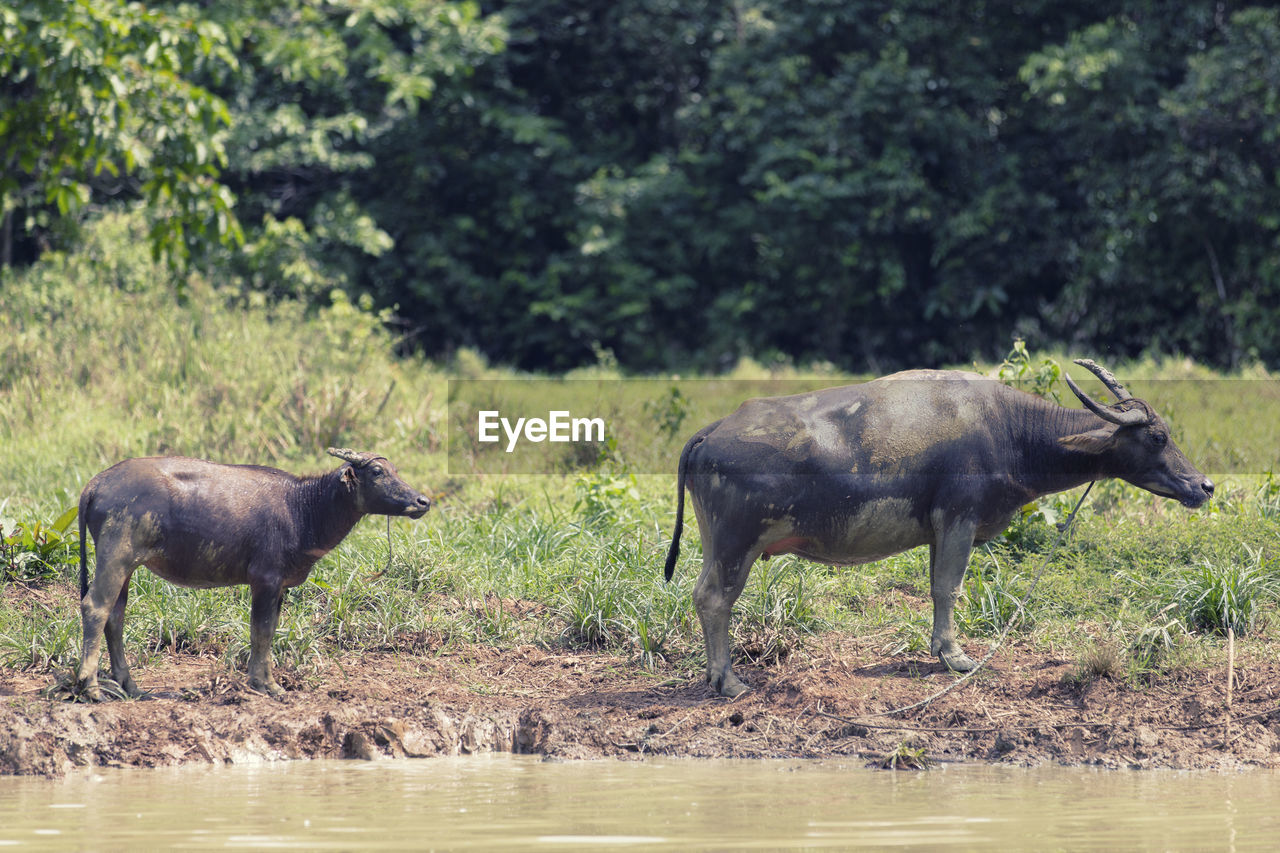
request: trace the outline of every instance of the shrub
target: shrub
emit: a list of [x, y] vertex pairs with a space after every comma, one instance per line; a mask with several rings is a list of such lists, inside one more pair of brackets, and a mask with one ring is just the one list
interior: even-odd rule
[[1100, 678], [1115, 679], [1124, 674], [1126, 669], [1126, 657], [1122, 649], [1113, 642], [1099, 642], [1095, 641], [1086, 646], [1078, 657], [1075, 667], [1070, 676], [1070, 680], [1080, 684], [1087, 684]]
[[78, 514], [78, 507], [73, 506], [47, 525], [38, 521], [24, 523], [11, 521], [0, 515], [0, 580], [52, 580], [60, 575], [59, 565], [75, 562], [78, 557], [79, 533], [74, 523]]

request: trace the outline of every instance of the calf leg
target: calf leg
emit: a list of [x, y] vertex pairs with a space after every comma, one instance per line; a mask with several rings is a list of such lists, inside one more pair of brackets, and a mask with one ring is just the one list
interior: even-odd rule
[[283, 589], [278, 585], [251, 586], [250, 655], [248, 667], [250, 687], [273, 696], [281, 695], [286, 691], [273, 679], [271, 655], [272, 641], [277, 628], [283, 597]]
[[730, 657], [729, 626], [732, 607], [744, 588], [751, 567], [761, 552], [758, 548], [746, 546], [726, 547], [726, 543], [704, 535], [703, 567], [693, 593], [695, 605], [703, 631], [707, 652], [706, 678], [713, 688], [723, 695], [734, 698], [750, 688], [732, 672]]
[[106, 621], [105, 635], [110, 661], [112, 678], [128, 696], [135, 697], [142, 695], [142, 691], [137, 688], [131, 677], [123, 642], [124, 616], [128, 598], [129, 586], [132, 570], [124, 578], [114, 605]]
[[[138, 561], [120, 530], [104, 527], [96, 540], [96, 565], [93, 580], [81, 602], [83, 629], [83, 644], [81, 658], [76, 677], [76, 687], [92, 701], [101, 701], [101, 694], [98, 682], [98, 669], [104, 631], [117, 607], [120, 616], [117, 626], [122, 634], [123, 612], [126, 597], [122, 593]], [[113, 647], [113, 678], [117, 673], [115, 657], [117, 652]], [[120, 663], [123, 664], [123, 645], [120, 641]]]
[[975, 526], [968, 522], [953, 522], [948, 525], [938, 524], [939, 530], [930, 549], [931, 593], [933, 604], [933, 626], [930, 650], [949, 669], [959, 672], [967, 672], [975, 668], [976, 664], [960, 647], [956, 641], [954, 610], [973, 546]]

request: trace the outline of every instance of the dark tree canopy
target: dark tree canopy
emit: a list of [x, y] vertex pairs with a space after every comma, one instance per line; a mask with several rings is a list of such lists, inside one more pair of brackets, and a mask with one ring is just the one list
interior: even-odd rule
[[627, 370], [718, 368], [742, 356], [827, 361], [856, 370], [935, 364], [1003, 354], [1013, 337], [1118, 355], [1176, 351], [1222, 367], [1252, 360], [1280, 363], [1280, 146], [1280, 12], [1268, 6], [1077, 2], [941, 4], [910, 0], [759, 2], [619, 0], [613, 3], [314, 0], [111, 7], [40, 1], [0, 14], [0, 186], [12, 262], [74, 235], [72, 224], [98, 204], [146, 202], [156, 243], [273, 297], [326, 301], [335, 286], [396, 309], [409, 347], [444, 356], [464, 345], [523, 369], [558, 370], [593, 361], [609, 350]]

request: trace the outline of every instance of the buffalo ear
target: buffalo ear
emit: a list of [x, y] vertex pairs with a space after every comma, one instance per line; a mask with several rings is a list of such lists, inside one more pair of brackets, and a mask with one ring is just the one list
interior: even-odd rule
[[1069, 449], [1089, 454], [1097, 455], [1105, 452], [1115, 446], [1115, 429], [1108, 427], [1098, 429], [1078, 434], [1065, 436], [1058, 439], [1059, 444]]
[[350, 490], [354, 490], [356, 486], [358, 477], [354, 469], [350, 464], [343, 467], [341, 478], [342, 483]]

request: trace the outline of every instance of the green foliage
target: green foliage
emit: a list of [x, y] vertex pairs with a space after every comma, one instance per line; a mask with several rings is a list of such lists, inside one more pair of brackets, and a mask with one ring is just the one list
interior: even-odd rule
[[1067, 678], [1068, 682], [1072, 682], [1080, 685], [1087, 684], [1100, 678], [1116, 679], [1126, 674], [1126, 658], [1123, 650], [1114, 643], [1105, 641], [1095, 641], [1086, 646], [1081, 652], [1074, 668]]
[[1015, 623], [1015, 618], [1025, 627], [1032, 622], [1025, 608], [1019, 615], [1019, 603], [1025, 593], [1017, 588], [1009, 577], [994, 563], [989, 575], [980, 564], [971, 566], [965, 577], [963, 605], [957, 608], [956, 619], [958, 626], [970, 635], [995, 635]]
[[1259, 329], [1259, 300], [1274, 302], [1278, 279], [1272, 249], [1278, 236], [1274, 199], [1277, 188], [1273, 147], [1264, 141], [1277, 130], [1275, 49], [1280, 33], [1275, 9], [1247, 8], [1226, 17], [1207, 8], [1186, 6], [1173, 10], [1154, 4], [1136, 3], [1028, 56], [1020, 74], [1031, 97], [1031, 116], [1045, 143], [1038, 173], [1043, 190], [1070, 203], [1058, 218], [1074, 260], [1065, 273], [1065, 286], [1051, 314], [1081, 339], [1157, 351], [1180, 351], [1223, 365], [1275, 358], [1275, 344]]
[[628, 504], [639, 500], [635, 475], [625, 470], [619, 471], [606, 464], [588, 473], [579, 475], [575, 483], [576, 498], [573, 509], [587, 525], [607, 526], [618, 521], [625, 512]]
[[127, 622], [137, 619], [148, 628], [136, 640], [152, 653], [167, 652], [199, 655], [219, 653], [227, 647], [228, 638], [247, 631], [247, 622], [237, 622], [237, 617], [247, 616], [247, 609], [243, 607], [218, 607], [226, 598], [192, 595], [176, 590], [144, 572], [137, 572], [131, 582], [133, 588]]
[[1131, 675], [1139, 676], [1165, 667], [1186, 644], [1187, 636], [1185, 626], [1177, 620], [1167, 621], [1157, 620], [1157, 624], [1146, 625], [1136, 632], [1129, 643], [1128, 650], [1130, 656], [1129, 669]]
[[625, 597], [625, 588], [619, 583], [616, 572], [613, 578], [590, 577], [573, 584], [566, 592], [562, 609], [562, 615], [566, 623], [563, 636], [571, 643], [592, 646], [602, 646], [616, 641], [625, 629], [623, 613], [626, 606]]
[[794, 560], [776, 559], [757, 563], [748, 582], [751, 594], [744, 593], [737, 606], [740, 622], [734, 626], [735, 637], [748, 658], [756, 662], [771, 663], [785, 659], [797, 648], [804, 635], [815, 633], [826, 624], [818, 612], [817, 599], [823, 585], [816, 576], [805, 572]]
[[[77, 223], [95, 211], [143, 201], [151, 245], [176, 258], [192, 253], [208, 275], [271, 302], [293, 297], [324, 310], [336, 288], [396, 312], [408, 348], [447, 357], [466, 347], [493, 363], [554, 372], [595, 363], [607, 351], [623, 370], [723, 370], [747, 356], [766, 364], [828, 362], [850, 371], [998, 359], [1010, 338], [1125, 356], [1174, 351], [1226, 368], [1280, 360], [1274, 328], [1280, 303], [1280, 187], [1277, 164], [1280, 14], [1270, 6], [1169, 8], [1150, 1], [941, 5], [914, 0], [727, 3], [723, 0], [624, 0], [589, 8], [563, 0], [450, 0], [116, 4], [37, 0], [0, 11], [0, 265], [75, 244]], [[1021, 379], [1043, 380], [1042, 366], [1009, 360]]]
[[1268, 468], [1263, 482], [1257, 490], [1256, 497], [1263, 514], [1269, 518], [1280, 519], [1280, 480], [1275, 477], [1274, 470]]
[[1262, 609], [1280, 597], [1280, 583], [1273, 565], [1258, 551], [1247, 549], [1248, 560], [1204, 561], [1174, 576], [1168, 583], [1168, 594], [1177, 606], [1177, 610], [1190, 630], [1214, 633], [1225, 636], [1229, 627], [1241, 638], [1253, 632]]
[[[0, 8], [0, 138], [5, 139], [0, 167], [0, 218], [35, 240], [42, 240], [62, 222], [76, 217], [95, 200], [121, 197], [146, 199], [150, 209], [149, 236], [155, 252], [182, 258], [208, 240], [235, 241], [240, 237], [232, 193], [216, 179], [227, 162], [226, 129], [232, 118], [224, 101], [193, 81], [199, 76], [226, 72], [237, 64], [224, 29], [186, 5], [164, 11], [139, 4], [67, 2], [60, 0], [35, 0]], [[0, 264], [13, 263], [12, 244], [6, 243]]]
[[[395, 363], [387, 356], [392, 344], [381, 316], [336, 292], [330, 305], [308, 311], [296, 302], [243, 305], [234, 281], [217, 290], [199, 274], [182, 278], [186, 302], [174, 305], [168, 271], [152, 261], [140, 236], [146, 228], [139, 215], [108, 216], [86, 229], [86, 252], [39, 264], [20, 277], [12, 274], [3, 280], [6, 312], [0, 315], [0, 453], [7, 462], [1, 481], [39, 471], [56, 483], [79, 482], [122, 457], [174, 452], [226, 460], [317, 464], [326, 445], [373, 445], [392, 456], [395, 443], [432, 442], [432, 419], [417, 410], [441, 393], [439, 375], [410, 361]], [[386, 400], [399, 394], [410, 405], [391, 418]]]
[[997, 369], [997, 379], [1003, 383], [1062, 404], [1058, 389], [1063, 373], [1062, 368], [1056, 360], [1046, 356], [1037, 363], [1032, 358], [1023, 339], [1017, 338], [1014, 342], [1012, 348]]
[[921, 746], [917, 747], [911, 746], [904, 740], [888, 753], [877, 761], [875, 765], [882, 769], [893, 770], [927, 770], [934, 766], [935, 762], [927, 755], [927, 747]]
[[1048, 495], [1022, 507], [1016, 512], [1009, 526], [1000, 536], [1000, 541], [1026, 552], [1042, 552], [1048, 549], [1058, 537], [1080, 498], [1075, 494], [1070, 492]]
[[[1059, 529], [1066, 521], [1075, 503], [1070, 496], [1059, 493], [1041, 498], [1020, 508], [1009, 526], [1001, 535], [1002, 540], [1025, 550], [1045, 549], [1055, 540]], [[997, 379], [1008, 385], [1062, 404], [1058, 388], [1063, 372], [1059, 362], [1045, 355], [1038, 362], [1033, 359], [1023, 339], [1016, 338], [1011, 349], [997, 369]]]
[[41, 670], [73, 660], [79, 649], [81, 635], [79, 613], [69, 608], [58, 611], [44, 604], [36, 604], [29, 613], [20, 615], [13, 612], [0, 613], [0, 662], [3, 666], [26, 670], [30, 669]]
[[652, 668], [668, 651], [668, 638], [676, 635], [679, 625], [664, 621], [669, 612], [656, 612], [650, 607], [644, 614], [637, 614], [634, 628], [638, 654], [641, 665]]
[[888, 656], [897, 656], [906, 653], [923, 656], [928, 656], [930, 647], [929, 626], [911, 624], [902, 626], [895, 630], [892, 640], [884, 645], [879, 651]]
[[24, 523], [5, 518], [3, 514], [4, 502], [0, 505], [0, 578], [7, 580], [50, 580], [61, 575], [61, 565], [78, 560], [79, 533], [73, 525], [78, 515], [78, 507], [72, 506], [47, 525], [38, 521]]
[[[401, 244], [405, 230], [423, 228], [422, 214], [414, 210], [417, 176], [422, 168], [393, 156], [387, 148], [409, 140], [423, 120], [420, 115], [443, 83], [466, 80], [475, 66], [503, 47], [506, 35], [499, 18], [481, 16], [479, 5], [469, 0], [411, 0], [407, 2], [344, 0], [320, 4], [305, 0], [255, 2], [211, 5], [207, 15], [230, 35], [239, 61], [233, 73], [212, 74], [208, 84], [236, 107], [227, 147], [233, 152], [224, 177], [237, 196], [250, 230], [245, 252], [208, 256], [211, 264], [226, 265], [257, 291], [325, 302], [334, 286], [358, 291], [369, 286], [370, 261], [398, 248], [395, 264], [410, 264], [418, 249], [411, 240]], [[419, 155], [430, 145], [417, 138], [412, 146]]]
[[1120, 621], [1112, 622], [1103, 638], [1089, 641], [1078, 653], [1075, 666], [1064, 678], [1065, 683], [1083, 687], [1099, 679], [1119, 680], [1123, 678], [1136, 685], [1152, 675], [1173, 669], [1186, 661], [1186, 654], [1190, 646], [1188, 633], [1179, 619], [1167, 620], [1163, 611], [1152, 621], [1140, 626], [1129, 626]]
[[683, 394], [678, 386], [672, 385], [667, 395], [656, 400], [650, 401], [645, 404], [646, 411], [650, 414], [659, 433], [668, 437], [678, 436], [689, 413], [690, 405], [689, 399]]

